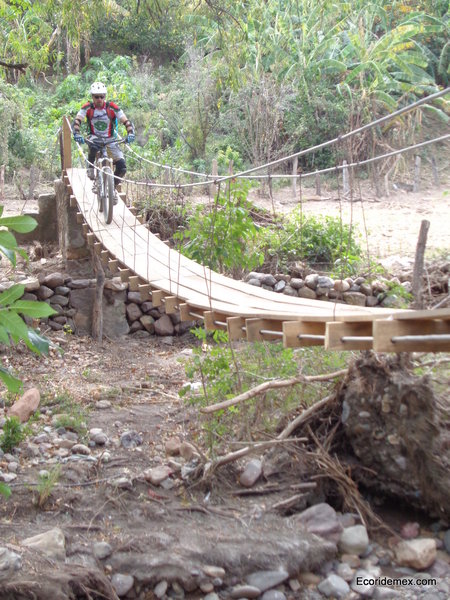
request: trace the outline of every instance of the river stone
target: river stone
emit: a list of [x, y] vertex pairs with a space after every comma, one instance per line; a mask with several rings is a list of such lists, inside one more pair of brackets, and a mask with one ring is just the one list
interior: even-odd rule
[[311, 287], [303, 287], [298, 290], [298, 296], [301, 298], [312, 299], [316, 299], [316, 295], [315, 291], [310, 288]]
[[22, 560], [20, 555], [4, 547], [0, 547], [0, 581], [6, 581], [12, 576], [14, 572], [19, 570], [22, 566]]
[[133, 322], [139, 320], [143, 315], [143, 314], [140, 308], [137, 304], [133, 303], [126, 305], [126, 313], [128, 318], [130, 322]]
[[252, 487], [260, 477], [262, 473], [262, 462], [258, 459], [253, 459], [248, 462], [245, 467], [244, 470], [240, 476], [240, 484], [246, 487]]
[[144, 478], [148, 481], [154, 485], [159, 485], [169, 477], [172, 473], [172, 469], [167, 466], [158, 466], [144, 471]]
[[93, 553], [96, 558], [100, 560], [102, 560], [111, 556], [112, 552], [112, 548], [109, 543], [102, 541], [101, 542], [97, 542], [93, 544]]
[[290, 282], [290, 286], [295, 289], [298, 290], [305, 286], [305, 282], [303, 279], [297, 278], [291, 278]]
[[256, 598], [258, 598], [261, 594], [261, 590], [256, 587], [248, 585], [239, 585], [232, 588], [230, 593], [230, 597], [234, 599], [242, 599], [246, 598], [250, 600]]
[[328, 577], [320, 582], [317, 587], [319, 591], [323, 594], [328, 597], [339, 598], [343, 598], [350, 592], [350, 588], [347, 582], [336, 574], [331, 573]]
[[336, 512], [328, 503], [319, 503], [310, 507], [293, 517], [294, 522], [301, 525], [308, 531], [337, 544], [343, 530], [343, 526], [340, 522]]
[[156, 598], [160, 599], [164, 597], [168, 588], [168, 582], [164, 580], [158, 583], [155, 587], [153, 591], [153, 592], [156, 597]]
[[348, 281], [344, 280], [336, 280], [334, 283], [334, 289], [338, 292], [347, 292], [350, 288], [350, 284]]
[[21, 543], [23, 545], [34, 549], [40, 551], [47, 556], [55, 560], [59, 560], [64, 561], [66, 556], [65, 545], [65, 539], [63, 531], [59, 528], [55, 528], [40, 534], [24, 539]]
[[125, 596], [132, 588], [134, 584], [134, 578], [130, 575], [128, 575], [117, 573], [111, 577], [111, 583], [115, 590], [118, 596], [121, 597]]
[[343, 294], [343, 298], [346, 303], [351, 305], [360, 306], [365, 306], [366, 304], [366, 296], [363, 294], [357, 291], [348, 291]]
[[309, 288], [313, 290], [315, 290], [317, 287], [319, 279], [319, 275], [314, 273], [310, 274], [305, 277], [305, 285]]
[[27, 422], [30, 417], [37, 409], [40, 403], [40, 391], [36, 388], [30, 388], [14, 403], [8, 411], [8, 416], [15, 416], [23, 423]]
[[289, 578], [289, 574], [285, 570], [282, 569], [274, 571], [259, 571], [251, 574], [247, 576], [246, 580], [248, 584], [255, 587], [259, 589], [263, 592], [272, 588], [287, 580]]
[[172, 336], [174, 333], [174, 326], [169, 316], [167, 315], [162, 315], [159, 319], [155, 321], [154, 326], [155, 333], [159, 336]]
[[411, 567], [418, 570], [422, 570], [427, 568], [432, 565], [435, 560], [437, 555], [436, 542], [433, 538], [420, 538], [418, 539], [401, 541], [395, 548], [395, 559], [398, 565], [406, 567]]
[[142, 304], [142, 300], [141, 293], [137, 291], [129, 291], [128, 294], [128, 301], [137, 304], [141, 305]]
[[177, 436], [172, 436], [174, 437], [168, 439], [165, 443], [165, 451], [168, 456], [175, 456], [180, 455], [180, 451], [181, 441], [179, 437]]
[[32, 292], [38, 290], [40, 286], [39, 280], [38, 279], [34, 277], [30, 277], [20, 281], [20, 284], [25, 286], [25, 292]]
[[262, 285], [264, 285], [268, 286], [272, 288], [276, 285], [277, 282], [274, 276], [267, 274], [268, 275], [264, 275], [264, 276], [261, 280]]
[[286, 295], [294, 297], [298, 297], [298, 293], [296, 289], [289, 285], [286, 285], [285, 289], [283, 290], [283, 294]]
[[62, 307], [67, 306], [69, 303], [69, 297], [58, 294], [56, 294], [51, 297], [51, 302], [52, 306], [54, 304], [58, 305]]
[[120, 278], [121, 277], [115, 277], [110, 280], [106, 280], [104, 286], [105, 288], [114, 292], [122, 292], [127, 290], [129, 286], [127, 282], [122, 282]]
[[276, 590], [268, 590], [262, 595], [261, 600], [286, 600], [286, 596], [283, 592]]
[[274, 288], [274, 292], [279, 293], [283, 292], [285, 290], [286, 286], [286, 282], [284, 280], [280, 280], [275, 284]]
[[54, 273], [46, 275], [42, 281], [42, 284], [49, 287], [54, 289], [55, 288], [59, 286], [63, 286], [65, 282], [65, 280], [64, 276], [60, 273]]
[[127, 449], [137, 448], [135, 447], [142, 445], [143, 439], [141, 435], [137, 432], [133, 430], [128, 430], [123, 433], [120, 437], [120, 442], [123, 447]]
[[247, 281], [248, 284], [257, 287], [261, 287], [261, 282], [259, 279], [253, 278]]
[[365, 553], [369, 544], [369, 540], [366, 528], [362, 525], [356, 525], [351, 527], [345, 528], [341, 534], [339, 541], [339, 548], [342, 553], [357, 555], [359, 556]]

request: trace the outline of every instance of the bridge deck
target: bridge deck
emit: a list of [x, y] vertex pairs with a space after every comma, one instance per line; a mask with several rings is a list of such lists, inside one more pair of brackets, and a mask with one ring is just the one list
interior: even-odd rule
[[[309, 345], [324, 344], [329, 347], [382, 349], [393, 344], [383, 328], [383, 343], [377, 347], [374, 322], [389, 320], [404, 324], [395, 328], [394, 335], [404, 335], [404, 331], [409, 331], [409, 322], [428, 322], [426, 332], [444, 336], [443, 343], [437, 343], [438, 349], [450, 349], [450, 315], [450, 310], [433, 311], [433, 315], [410, 311], [352, 306], [340, 303], [305, 299], [279, 294], [225, 277], [187, 258], [169, 247], [136, 218], [123, 202], [114, 207], [113, 221], [108, 226], [97, 210], [96, 198], [92, 191], [92, 182], [87, 178], [85, 169], [68, 168], [66, 182], [91, 233], [89, 240], [113, 268], [118, 267], [122, 277], [130, 281], [130, 287], [140, 290], [156, 304], [165, 301], [167, 313], [180, 307], [182, 318], [189, 320], [202, 315], [210, 328], [228, 328], [232, 338], [245, 337], [249, 339], [272, 339], [282, 336], [286, 345]], [[403, 346], [397, 342], [395, 349], [404, 350]], [[343, 341], [345, 337], [361, 339]]]

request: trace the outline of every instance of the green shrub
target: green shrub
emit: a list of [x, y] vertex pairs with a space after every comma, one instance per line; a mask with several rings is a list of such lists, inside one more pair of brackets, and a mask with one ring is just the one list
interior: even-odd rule
[[327, 216], [323, 218], [303, 215], [299, 207], [288, 217], [279, 222], [275, 227], [265, 228], [261, 231], [260, 240], [261, 248], [264, 252], [266, 264], [270, 265], [272, 271], [287, 271], [290, 264], [296, 261], [305, 261], [311, 265], [316, 266], [320, 265], [329, 268], [337, 266], [340, 273], [344, 270], [346, 271], [360, 261], [361, 250], [356, 240], [358, 233], [348, 225], [341, 222], [339, 218]]
[[17, 416], [12, 416], [7, 418], [5, 423], [3, 427], [3, 432], [0, 438], [0, 446], [4, 453], [8, 453], [13, 449], [20, 444], [20, 442], [25, 438], [23, 431], [22, 426]]
[[231, 184], [228, 191], [221, 191], [216, 198], [214, 205], [209, 207], [198, 206], [194, 214], [189, 220], [188, 228], [181, 234], [174, 237], [183, 243], [181, 250], [184, 254], [200, 263], [204, 264], [216, 271], [222, 272], [226, 271], [238, 276], [245, 270], [255, 268], [263, 263], [263, 254], [256, 250], [259, 229], [254, 223], [249, 213], [250, 204], [247, 200], [249, 186], [247, 182], [240, 180]]

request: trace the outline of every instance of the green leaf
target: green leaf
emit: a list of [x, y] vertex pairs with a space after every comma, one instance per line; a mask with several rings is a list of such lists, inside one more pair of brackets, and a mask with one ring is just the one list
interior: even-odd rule
[[14, 341], [17, 342], [21, 339], [27, 341], [28, 339], [28, 329], [26, 325], [22, 319], [15, 312], [8, 309], [0, 309], [0, 324], [3, 325], [10, 334]]
[[56, 312], [51, 306], [44, 302], [39, 302], [23, 300], [19, 300], [9, 307], [15, 311], [21, 314], [34, 318], [44, 318], [56, 314]]
[[30, 216], [26, 215], [19, 215], [13, 216], [0, 218], [0, 225], [8, 228], [19, 233], [27, 233], [34, 230], [37, 225], [37, 221]]
[[21, 380], [11, 375], [5, 368], [0, 366], [0, 378], [6, 386], [10, 392], [15, 393], [19, 393], [22, 391], [23, 385]]
[[2, 343], [9, 347], [10, 344], [10, 339], [7, 331], [4, 326], [0, 326], [0, 343]]
[[0, 230], [0, 246], [1, 246], [8, 249], [16, 250], [17, 248], [17, 243], [15, 238], [13, 234], [6, 230]]
[[0, 483], [0, 494], [4, 496], [7, 500], [11, 495], [11, 489], [5, 483], [1, 482]]
[[25, 285], [16, 284], [11, 287], [0, 294], [0, 306], [8, 306], [10, 305], [20, 298], [21, 298], [24, 293], [25, 289]]
[[1, 245], [0, 246], [0, 253], [3, 253], [8, 259], [12, 264], [15, 268], [16, 264], [16, 256], [14, 250], [12, 250], [8, 249]]
[[49, 348], [50, 346], [54, 346], [48, 339], [43, 336], [39, 335], [35, 330], [29, 329], [28, 333], [28, 337], [29, 341], [37, 352], [45, 354], [48, 354]]

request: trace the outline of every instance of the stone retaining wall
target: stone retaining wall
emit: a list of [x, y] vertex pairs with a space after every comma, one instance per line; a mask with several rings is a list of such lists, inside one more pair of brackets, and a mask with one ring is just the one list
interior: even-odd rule
[[[111, 338], [116, 338], [131, 333], [139, 337], [146, 337], [151, 335], [166, 336], [182, 335], [195, 325], [194, 321], [182, 322], [179, 313], [167, 315], [164, 306], [156, 307], [149, 301], [142, 301], [140, 293], [128, 290], [128, 284], [121, 281], [117, 276], [105, 281], [103, 300], [103, 330], [105, 335]], [[76, 278], [57, 272], [37, 277], [23, 277], [18, 282], [25, 286], [25, 293], [22, 299], [47, 302], [58, 314], [44, 320], [52, 330], [66, 330], [81, 335], [90, 335], [92, 328], [92, 307], [94, 302], [96, 278]], [[279, 293], [304, 298], [344, 303], [361, 306], [393, 306], [396, 300], [395, 296], [387, 295], [388, 281], [380, 279], [370, 283], [362, 277], [354, 279], [336, 280], [317, 274], [306, 275], [304, 279], [283, 275], [271, 275], [252, 272], [245, 279], [249, 284]], [[1, 281], [0, 292], [14, 284], [10, 281]], [[400, 284], [409, 292], [411, 284], [407, 281]], [[399, 284], [399, 279], [392, 280]]]
[[379, 305], [385, 307], [392, 307], [398, 305], [399, 299], [393, 294], [388, 294], [390, 282], [403, 286], [406, 292], [410, 293], [412, 288], [410, 281], [406, 280], [402, 282], [396, 277], [389, 280], [382, 278], [370, 282], [363, 277], [340, 279], [333, 280], [332, 278], [314, 273], [308, 274], [303, 278], [282, 274], [275, 275], [252, 272], [244, 279], [249, 284], [279, 293], [302, 298], [346, 303], [351, 305], [373, 307]]

